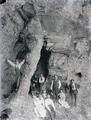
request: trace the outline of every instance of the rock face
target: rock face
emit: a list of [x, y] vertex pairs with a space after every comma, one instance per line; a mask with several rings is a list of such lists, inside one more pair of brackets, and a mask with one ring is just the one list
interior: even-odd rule
[[[29, 101], [25, 102], [26, 101], [24, 97], [26, 93], [28, 94], [30, 84], [30, 80], [34, 73], [40, 57], [40, 52], [42, 47], [43, 37], [43, 32], [46, 33], [48, 44], [52, 44], [52, 52], [49, 61], [49, 75], [54, 76], [55, 74], [61, 77], [62, 81], [66, 81], [68, 84], [71, 79], [75, 79], [80, 86], [78, 97], [78, 107], [71, 110], [71, 113], [67, 113], [69, 117], [66, 116], [65, 110], [62, 109], [65, 117], [59, 116], [56, 120], [62, 119], [69, 120], [90, 120], [91, 103], [90, 84], [90, 67], [91, 61], [90, 63], [91, 57], [90, 53], [91, 51], [91, 42], [90, 37], [91, 29], [90, 25], [91, 21], [91, 12], [90, 14], [91, 9], [90, 0], [86, 0], [89, 2], [84, 2], [84, 0], [61, 0], [63, 1], [57, 0], [39, 0], [33, 1], [33, 5], [31, 5], [31, 1], [26, 2], [23, 0], [19, 1], [21, 2], [15, 1], [10, 0], [5, 3], [3, 7], [0, 6], [0, 8], [4, 12], [0, 13], [0, 17], [1, 36], [2, 40], [0, 41], [2, 46], [0, 49], [2, 56], [1, 70], [2, 84], [2, 93], [3, 97], [7, 97], [10, 95], [12, 88], [16, 81], [15, 69], [8, 65], [6, 61], [7, 57], [13, 61], [15, 61], [16, 57], [21, 50], [24, 49], [24, 45], [18, 40], [20, 40], [27, 43], [30, 52], [27, 55], [26, 59], [26, 63], [22, 67], [21, 71], [23, 75], [21, 85], [18, 94], [20, 97], [18, 105], [11, 103], [12, 108], [14, 108], [14, 112], [11, 116], [11, 118], [16, 117], [15, 113], [18, 106], [20, 102], [24, 105], [22, 111], [22, 107], [21, 103], [18, 112], [21, 111], [20, 117], [22, 117], [22, 112], [24, 112], [24, 109], [27, 109], [27, 113], [31, 112], [31, 110], [28, 111], [29, 107], [25, 107], [26, 105], [33, 107], [31, 102], [30, 106]], [[29, 120], [30, 118], [26, 118], [28, 114], [24, 114], [23, 119]], [[32, 120], [36, 120], [33, 117]], [[19, 42], [19, 44], [15, 44]], [[23, 118], [16, 118], [21, 119]]]
[[[20, 8], [15, 8], [15, 10], [13, 11], [11, 11], [7, 10], [8, 8], [5, 6], [5, 10], [8, 12], [6, 14], [2, 16], [2, 22], [3, 28], [2, 32], [3, 36], [4, 37], [2, 42], [3, 46], [2, 51], [4, 62], [3, 60], [2, 67], [2, 71], [4, 71], [2, 75], [2, 88], [4, 87], [3, 91], [1, 92], [4, 92], [4, 96], [5, 95], [11, 91], [12, 87], [16, 81], [16, 76], [15, 69], [7, 64], [6, 60], [7, 58], [13, 60], [14, 62], [16, 58], [23, 60], [25, 56], [27, 51], [25, 47], [21, 42], [23, 41], [24, 42], [26, 41], [27, 46], [30, 52], [33, 49], [37, 43], [37, 41], [35, 35], [38, 35], [37, 28], [38, 26], [39, 31], [40, 31], [40, 25], [36, 23], [38, 21], [36, 17], [34, 21], [31, 21], [32, 19], [35, 15], [35, 11], [33, 5], [27, 3], [22, 6], [18, 7]], [[4, 85], [6, 81], [6, 83], [8, 84]], [[8, 42], [8, 43], [6, 42], [7, 40]], [[6, 48], [6, 49], [3, 48], [7, 47]], [[19, 57], [23, 56], [22, 57], [22, 58]], [[30, 10], [30, 14], [29, 12]], [[13, 16], [14, 14], [14, 18]], [[31, 23], [31, 27], [30, 25]]]

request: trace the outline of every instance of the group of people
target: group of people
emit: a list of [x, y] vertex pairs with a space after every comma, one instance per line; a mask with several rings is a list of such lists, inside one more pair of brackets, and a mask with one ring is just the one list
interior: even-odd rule
[[[76, 83], [74, 79], [71, 79], [69, 84], [66, 83], [64, 86], [62, 82], [59, 78], [58, 80], [58, 76], [56, 75], [55, 74], [54, 79], [51, 80], [51, 84], [48, 79], [45, 79], [45, 78], [42, 73], [41, 76], [39, 78], [35, 77], [36, 79], [35, 81], [35, 78], [32, 82], [31, 87], [31, 94], [32, 92], [32, 91], [36, 90], [38, 92], [39, 90], [39, 94], [43, 94], [44, 90], [46, 90], [46, 93], [51, 96], [52, 100], [53, 98], [54, 100], [59, 102], [63, 107], [68, 108], [71, 106], [69, 105], [70, 104], [73, 106], [76, 106], [77, 102], [77, 100], [78, 90], [80, 86]], [[66, 94], [69, 94], [70, 103], [69, 104], [68, 105], [69, 100], [68, 101], [67, 103], [66, 99]]]
[[[32, 94], [34, 102], [34, 107], [35, 105], [34, 109], [35, 113], [37, 116], [37, 117], [42, 118], [45, 120], [50, 120], [51, 118], [51, 120], [56, 117], [56, 111], [55, 102], [57, 102], [61, 106], [67, 109], [71, 108], [70, 107], [70, 106], [66, 100], [66, 98], [65, 94], [62, 89], [62, 84], [60, 80], [59, 81], [57, 76], [55, 76], [55, 78], [56, 82], [54, 84], [53, 80], [50, 87], [50, 91], [47, 91], [47, 89], [43, 90], [45, 89], [42, 89], [43, 85], [43, 83], [47, 83], [43, 80], [45, 80], [43, 76], [42, 74], [41, 77], [39, 79], [41, 85], [40, 86], [41, 90], [40, 88], [41, 92], [38, 93], [38, 90], [36, 93]], [[58, 85], [56, 83], [57, 81]], [[53, 86], [57, 85], [56, 86], [56, 87]], [[53, 98], [54, 95], [54, 100]]]
[[51, 120], [55, 117], [56, 117], [56, 111], [54, 103], [49, 94], [48, 93], [47, 95], [45, 90], [42, 94], [33, 95], [34, 104], [35, 108], [34, 106], [35, 115], [36, 114], [38, 118], [44, 118], [46, 120], [52, 119]]
[[56, 100], [58, 100], [60, 95], [59, 95], [60, 93], [62, 97], [63, 95], [65, 100], [66, 96], [66, 94], [69, 94], [70, 102], [70, 103], [72, 106], [76, 106], [77, 102], [78, 88], [79, 90], [80, 85], [77, 84], [74, 79], [71, 79], [69, 84], [67, 83], [66, 82], [64, 86], [62, 82], [59, 78], [58, 80], [58, 76], [56, 75], [53, 77], [56, 79], [52, 80], [50, 88], [51, 94], [53, 94], [53, 96], [54, 96]]
[[45, 82], [45, 76], [44, 78], [43, 74], [41, 74], [40, 77], [35, 76], [37, 75], [33, 76], [33, 77], [31, 81], [30, 90], [29, 92], [32, 96], [32, 92], [37, 90], [38, 91], [41, 93], [43, 91], [43, 87]]

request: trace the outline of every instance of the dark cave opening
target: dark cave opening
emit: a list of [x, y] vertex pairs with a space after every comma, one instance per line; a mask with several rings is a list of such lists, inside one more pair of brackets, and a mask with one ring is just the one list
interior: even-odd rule
[[80, 72], [76, 73], [76, 74], [80, 79], [82, 77], [82, 73]]
[[49, 74], [49, 69], [48, 71], [49, 67], [49, 61], [51, 54], [51, 53], [50, 49], [47, 49], [47, 41], [44, 41], [43, 47], [42, 47], [40, 55], [40, 59], [36, 68], [36, 70], [31, 80], [31, 83], [29, 92], [30, 94], [33, 88], [33, 83], [34, 83], [38, 84], [34, 87], [38, 88], [39, 83], [39, 79], [42, 73], [43, 77], [44, 75], [45, 80], [46, 80]]
[[38, 63], [37, 68], [34, 74], [35, 75], [38, 77], [40, 77], [41, 74], [43, 74], [43, 75], [46, 79], [49, 73], [48, 66], [49, 68], [49, 59], [51, 55], [51, 51], [48, 49], [47, 48], [47, 41], [44, 41], [44, 44], [41, 50], [40, 56], [41, 54], [40, 59]]

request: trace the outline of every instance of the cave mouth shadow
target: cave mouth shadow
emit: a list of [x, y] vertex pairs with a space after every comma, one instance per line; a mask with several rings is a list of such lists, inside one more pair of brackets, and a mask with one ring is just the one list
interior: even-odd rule
[[80, 72], [76, 73], [76, 77], [77, 76], [80, 78], [82, 78], [82, 74], [83, 73]]
[[[41, 49], [41, 52], [40, 52], [40, 58], [36, 68], [36, 71], [34, 72], [34, 75], [32, 76], [32, 78], [31, 78], [31, 85], [30, 85], [29, 94], [31, 94], [31, 92], [32, 90], [31, 90], [31, 87], [33, 83], [33, 80], [36, 80], [37, 81], [37, 84], [40, 84], [38, 82], [41, 75], [41, 74], [45, 77], [45, 81], [47, 78], [49, 74], [49, 60], [51, 55], [51, 51], [47, 49], [46, 49], [46, 46], [43, 45], [42, 49]], [[38, 85], [37, 85], [38, 86]], [[36, 86], [35, 86], [36, 87]], [[38, 87], [37, 87], [38, 88]]]

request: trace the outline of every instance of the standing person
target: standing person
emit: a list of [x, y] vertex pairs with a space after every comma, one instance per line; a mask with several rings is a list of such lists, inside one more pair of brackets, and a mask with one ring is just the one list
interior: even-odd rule
[[37, 83], [38, 85], [38, 80], [36, 75], [32, 77], [31, 82], [30, 88], [29, 92], [31, 96], [32, 94], [32, 92], [36, 90], [37, 90], [37, 85], [38, 87]]
[[16, 59], [15, 63], [8, 59], [7, 58], [7, 62], [14, 68], [15, 68], [16, 76], [16, 80], [17, 84], [16, 87], [16, 91], [19, 89], [20, 83], [21, 70], [22, 65], [24, 64], [25, 60], [22, 60], [20, 63], [18, 59]]
[[43, 46], [41, 50], [41, 58], [40, 58], [42, 69], [43, 69], [45, 78], [47, 78], [49, 73], [48, 69], [49, 65], [49, 59], [51, 55], [51, 50], [52, 49], [48, 48], [47, 44], [48, 46], [47, 40], [44, 40]]
[[71, 104], [75, 106], [76, 106], [77, 102], [78, 89], [79, 87], [77, 86], [79, 86], [76, 82], [75, 84], [75, 80], [73, 79], [71, 80], [70, 81], [69, 88], [69, 92], [71, 99]]
[[61, 83], [61, 81], [59, 80], [57, 75], [53, 76], [55, 77], [53, 84], [53, 92], [56, 99], [57, 101], [58, 99], [58, 93], [59, 93], [62, 86]]
[[42, 73], [39, 79], [39, 86], [40, 92], [42, 92], [42, 88], [44, 84], [45, 80], [45, 79], [43, 75]]

